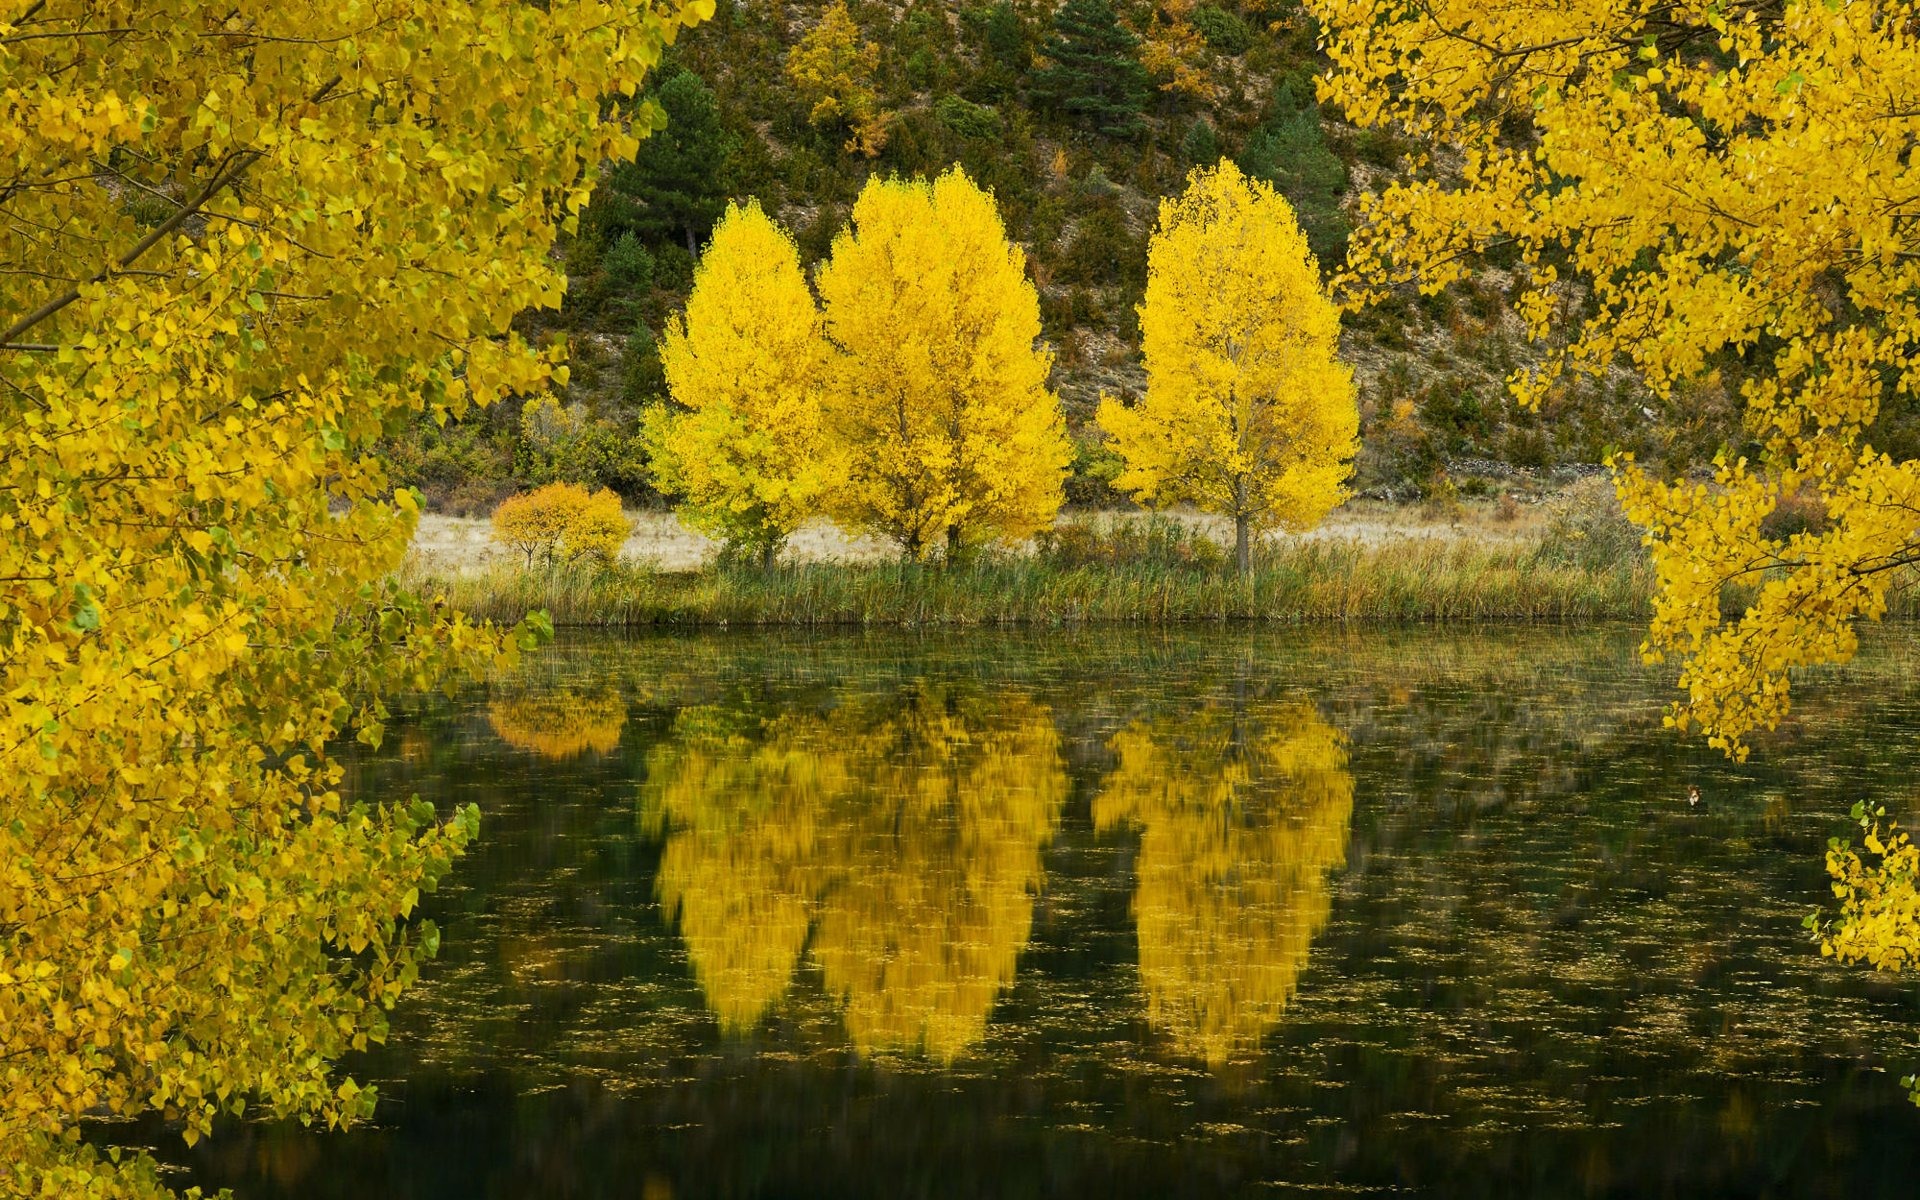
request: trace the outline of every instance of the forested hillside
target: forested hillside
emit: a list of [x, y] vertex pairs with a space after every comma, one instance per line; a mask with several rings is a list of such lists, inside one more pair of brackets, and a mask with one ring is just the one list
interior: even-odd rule
[[[1318, 29], [1294, 1], [1015, 0], [967, 4], [753, 0], [729, 5], [678, 43], [648, 96], [666, 118], [633, 162], [612, 168], [564, 252], [569, 288], [564, 307], [525, 320], [528, 334], [571, 340], [572, 383], [557, 397], [499, 405], [441, 429], [422, 423], [391, 440], [397, 471], [451, 511], [481, 510], [516, 487], [558, 479], [609, 486], [638, 501], [653, 491], [639, 432], [644, 408], [666, 401], [656, 342], [667, 316], [684, 306], [696, 256], [729, 198], [754, 197], [795, 235], [809, 270], [825, 256], [860, 187], [872, 174], [932, 175], [956, 162], [996, 196], [1011, 237], [1026, 248], [1077, 453], [1068, 498], [1083, 504], [1120, 503], [1107, 486], [1116, 467], [1091, 419], [1102, 392], [1132, 399], [1141, 389], [1137, 308], [1145, 282], [1146, 244], [1160, 198], [1179, 189], [1189, 169], [1227, 157], [1289, 198], [1328, 277], [1338, 271], [1358, 194], [1387, 181], [1412, 145], [1342, 124], [1314, 101]], [[1537, 414], [1514, 407], [1502, 380], [1534, 355], [1510, 310], [1509, 277], [1497, 257], [1477, 280], [1428, 297], [1410, 291], [1348, 316], [1341, 349], [1360, 380], [1362, 448], [1354, 484], [1360, 492], [1400, 498], [1511, 487], [1548, 467], [1596, 462], [1610, 446], [1690, 459], [1709, 453], [1738, 430], [1725, 389], [1707, 385], [1663, 405], [1655, 439], [1648, 398], [1625, 374], [1568, 383]]]

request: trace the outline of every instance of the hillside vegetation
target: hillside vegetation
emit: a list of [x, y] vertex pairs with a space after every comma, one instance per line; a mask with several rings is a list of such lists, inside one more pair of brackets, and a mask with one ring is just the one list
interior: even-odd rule
[[[398, 474], [449, 512], [479, 512], [517, 488], [558, 480], [614, 489], [633, 502], [655, 496], [640, 414], [665, 398], [658, 339], [668, 317], [684, 307], [697, 257], [728, 199], [752, 197], [795, 235], [809, 273], [824, 259], [862, 185], [873, 175], [932, 176], [956, 162], [995, 195], [1010, 237], [1025, 248], [1076, 453], [1069, 502], [1122, 507], [1110, 484], [1119, 467], [1092, 421], [1102, 392], [1131, 401], [1143, 390], [1138, 313], [1146, 278], [1146, 245], [1161, 197], [1178, 192], [1191, 168], [1227, 157], [1289, 198], [1328, 277], [1338, 272], [1358, 194], [1387, 180], [1412, 147], [1389, 134], [1346, 127], [1314, 102], [1317, 27], [1291, 0], [1149, 4], [1100, 0], [825, 4], [812, 1], [723, 5], [715, 19], [683, 36], [647, 97], [666, 117], [635, 162], [613, 167], [563, 251], [569, 284], [565, 304], [524, 319], [529, 334], [570, 340], [573, 378], [555, 397], [499, 405], [442, 428], [423, 422], [396, 434], [387, 446]], [[1645, 459], [1702, 459], [1738, 432], [1733, 403], [1711, 385], [1661, 403], [1623, 374], [1569, 382], [1534, 413], [1511, 403], [1503, 380], [1535, 356], [1510, 308], [1510, 278], [1496, 257], [1476, 279], [1427, 297], [1407, 291], [1347, 317], [1340, 348], [1359, 381], [1361, 448], [1353, 487], [1385, 499], [1524, 489], [1556, 468], [1595, 463], [1608, 448], [1633, 448]]]

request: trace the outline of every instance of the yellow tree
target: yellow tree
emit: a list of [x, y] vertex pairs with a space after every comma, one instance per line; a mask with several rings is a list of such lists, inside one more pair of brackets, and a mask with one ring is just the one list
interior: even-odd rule
[[1142, 38], [1140, 56], [1142, 64], [1157, 78], [1163, 91], [1183, 93], [1201, 102], [1210, 103], [1217, 98], [1219, 89], [1207, 70], [1208, 53], [1204, 39], [1190, 22], [1198, 0], [1160, 0], [1153, 8], [1152, 18]]
[[819, 21], [789, 52], [785, 70], [789, 78], [809, 105], [809, 122], [816, 127], [843, 125], [851, 132], [844, 150], [871, 158], [879, 154], [886, 144], [891, 114], [881, 110], [873, 79], [879, 60], [879, 46], [865, 40], [843, 0], [837, 0], [824, 11]]
[[544, 557], [550, 569], [558, 561], [592, 560], [605, 565], [614, 562], [632, 531], [617, 494], [606, 488], [592, 494], [579, 485], [554, 482], [529, 493], [517, 494], [501, 502], [490, 517], [491, 535], [496, 542], [522, 553], [528, 566], [537, 555]]
[[332, 747], [345, 734], [380, 740], [379, 687], [425, 687], [449, 664], [482, 665], [507, 644], [388, 583], [412, 532], [414, 498], [393, 491], [368, 449], [393, 422], [539, 386], [561, 368], [508, 331], [516, 312], [558, 300], [564, 281], [548, 251], [584, 203], [600, 162], [630, 153], [655, 116], [619, 117], [607, 97], [632, 92], [678, 27], [712, 5], [474, 0], [460, 10], [406, 0], [44, 0], [6, 5], [0, 24], [0, 598], [0, 1193], [60, 1196], [164, 1194], [144, 1155], [97, 1156], [76, 1134], [84, 1117], [162, 1112], [195, 1139], [240, 1106], [339, 1123], [367, 1113], [372, 1095], [329, 1071], [336, 1055], [384, 1036], [386, 1014], [437, 937], [408, 917], [474, 832], [474, 812], [342, 798]]
[[751, 200], [745, 208], [729, 205], [699, 266], [684, 317], [670, 320], [661, 350], [669, 390], [682, 410], [652, 409], [644, 427], [659, 487], [684, 498], [681, 514], [695, 528], [755, 553], [769, 567], [782, 544], [816, 508], [821, 490], [820, 400], [825, 354], [818, 312], [791, 239]]
[[1263, 181], [1246, 179], [1230, 161], [1213, 168], [1195, 170], [1183, 195], [1162, 201], [1158, 227], [1149, 246], [1149, 277], [1140, 315], [1148, 386], [1144, 399], [1130, 407], [1103, 397], [1097, 419], [1126, 465], [1114, 482], [1148, 504], [1190, 503], [1235, 520], [1238, 569], [1250, 570], [1250, 534], [1259, 528], [1310, 528], [1344, 497], [1359, 426], [1349, 369], [1338, 360], [1339, 314], [1322, 290], [1317, 266], [1287, 202]]
[[956, 167], [932, 182], [870, 179], [817, 279], [834, 360], [824, 419], [837, 453], [828, 509], [842, 524], [892, 539], [914, 560], [944, 541], [950, 559], [966, 543], [1027, 536], [1049, 524], [1060, 506], [1071, 450], [1057, 398], [1046, 385], [1052, 354], [1041, 346], [1037, 293], [1026, 275], [1024, 254], [1007, 240], [994, 200]]
[[[1739, 757], [1749, 735], [1786, 715], [1793, 669], [1852, 656], [1857, 619], [1881, 616], [1890, 582], [1920, 556], [1920, 463], [1876, 448], [1888, 408], [1908, 406], [1920, 379], [1920, 180], [1908, 150], [1920, 132], [1920, 6], [1908, 0], [1649, 5], [1533, 0], [1498, 6], [1455, 0], [1406, 7], [1375, 0], [1312, 0], [1334, 63], [1321, 92], [1362, 126], [1396, 126], [1450, 148], [1407, 179], [1368, 199], [1351, 258], [1355, 300], [1398, 281], [1437, 291], [1472, 268], [1477, 252], [1499, 242], [1519, 250], [1522, 317], [1553, 350], [1543, 369], [1514, 379], [1519, 397], [1534, 402], [1567, 370], [1599, 373], [1627, 363], [1658, 393], [1735, 370], [1756, 457], [1723, 456], [1712, 484], [1663, 480], [1626, 460], [1617, 481], [1628, 513], [1645, 528], [1660, 583], [1646, 653], [1680, 655], [1684, 696], [1670, 718]], [[1764, 520], [1784, 496], [1817, 499], [1827, 518], [1819, 527], [1775, 537]], [[1911, 903], [1906, 921], [1876, 919], [1874, 940], [1920, 937]], [[1563, 331], [1568, 284], [1585, 290], [1585, 317]], [[1889, 895], [1915, 888], [1890, 855]], [[1748, 604], [1725, 604], [1732, 586], [1758, 586]], [[1858, 941], [1839, 940], [1843, 956], [1873, 958]]]
[[1092, 805], [1097, 830], [1134, 826], [1142, 831], [1134, 903], [1140, 971], [1152, 1023], [1167, 1032], [1177, 1050], [1217, 1066], [1253, 1048], [1284, 1012], [1331, 906], [1329, 874], [1344, 864], [1354, 792], [1343, 738], [1307, 703], [1260, 703], [1239, 708], [1213, 705], [1173, 720], [1139, 720], [1112, 738], [1118, 764]]

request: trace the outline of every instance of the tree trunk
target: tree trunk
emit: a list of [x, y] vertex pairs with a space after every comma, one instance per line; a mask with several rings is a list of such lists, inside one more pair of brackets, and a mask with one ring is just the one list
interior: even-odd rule
[[762, 571], [770, 572], [774, 569], [777, 551], [777, 544], [770, 541], [763, 544], [761, 548], [760, 563]]
[[958, 525], [949, 525], [947, 531], [946, 565], [951, 566], [957, 563], [961, 550], [961, 531]]
[[1243, 579], [1251, 575], [1250, 546], [1250, 524], [1247, 480], [1243, 477], [1233, 480], [1233, 498], [1236, 540], [1236, 560], [1239, 573]]
[[698, 255], [698, 248], [695, 231], [691, 225], [684, 228], [686, 246], [689, 254], [697, 259]]

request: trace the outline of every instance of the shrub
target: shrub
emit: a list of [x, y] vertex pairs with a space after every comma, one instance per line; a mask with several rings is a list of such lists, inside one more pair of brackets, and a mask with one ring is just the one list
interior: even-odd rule
[[1202, 116], [1189, 128], [1182, 141], [1181, 148], [1182, 155], [1189, 164], [1200, 166], [1212, 166], [1220, 156], [1220, 146], [1217, 134], [1212, 124]]
[[636, 324], [623, 349], [621, 360], [621, 398], [630, 405], [643, 406], [665, 395], [667, 387], [657, 339], [649, 326], [642, 322]]
[[996, 138], [1001, 135], [1002, 125], [999, 111], [991, 106], [975, 104], [957, 95], [948, 95], [940, 98], [934, 106], [937, 118], [946, 128], [963, 137], [974, 138]]
[[1238, 55], [1246, 52], [1252, 44], [1253, 33], [1246, 21], [1236, 14], [1214, 5], [1204, 5], [1193, 9], [1188, 21], [1214, 51], [1227, 55]]
[[558, 483], [507, 498], [495, 510], [491, 519], [493, 540], [522, 553], [529, 568], [537, 555], [543, 558], [549, 570], [558, 562], [594, 561], [605, 565], [615, 560], [630, 531], [617, 495], [606, 488], [594, 494], [575, 484]]
[[1042, 564], [1061, 569], [1104, 567], [1220, 571], [1229, 563], [1226, 552], [1217, 542], [1189, 526], [1158, 513], [1141, 518], [1109, 517], [1083, 522], [1068, 522], [1043, 531], [1035, 540], [1035, 557]]
[[1571, 486], [1552, 502], [1552, 516], [1536, 554], [1537, 560], [1552, 565], [1569, 566], [1591, 571], [1606, 569], [1643, 556], [1641, 530], [1625, 517], [1608, 477], [1596, 475]]

